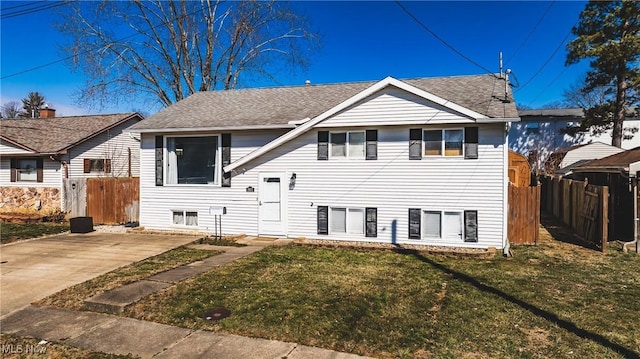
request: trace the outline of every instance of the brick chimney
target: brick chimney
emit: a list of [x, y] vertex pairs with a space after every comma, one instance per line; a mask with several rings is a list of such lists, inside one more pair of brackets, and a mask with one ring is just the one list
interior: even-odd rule
[[45, 105], [45, 107], [39, 110], [40, 118], [51, 118], [55, 117], [55, 109], [47, 108], [49, 107]]

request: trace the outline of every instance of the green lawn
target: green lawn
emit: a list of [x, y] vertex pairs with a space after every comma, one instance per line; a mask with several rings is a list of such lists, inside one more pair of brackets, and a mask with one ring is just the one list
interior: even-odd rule
[[25, 224], [7, 223], [0, 223], [0, 243], [3, 244], [25, 239], [34, 238], [46, 235], [56, 234], [69, 231], [69, 223], [29, 223]]
[[[452, 358], [550, 358], [632, 358], [640, 356], [640, 299], [640, 258], [634, 254], [625, 254], [612, 250], [604, 254], [557, 242], [545, 242], [536, 247], [516, 247], [514, 258], [506, 259], [499, 256], [490, 259], [456, 258], [430, 255], [413, 251], [392, 251], [302, 247], [298, 246], [270, 247], [256, 254], [184, 282], [173, 288], [147, 298], [127, 310], [127, 316], [185, 327], [281, 340], [377, 357]], [[227, 307], [233, 314], [218, 322], [201, 319], [203, 312], [216, 307]]]

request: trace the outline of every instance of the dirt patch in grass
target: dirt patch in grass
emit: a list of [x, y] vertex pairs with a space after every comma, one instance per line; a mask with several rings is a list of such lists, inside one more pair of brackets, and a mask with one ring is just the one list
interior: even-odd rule
[[246, 247], [247, 245], [243, 243], [238, 243], [235, 238], [225, 238], [227, 237], [219, 238], [211, 237], [207, 236], [199, 239], [194, 242], [197, 244], [204, 244], [216, 246], [221, 246], [242, 247]]
[[13, 359], [38, 359], [42, 358], [55, 359], [81, 358], [102, 359], [126, 359], [139, 358], [131, 355], [120, 355], [110, 354], [81, 349], [57, 343], [49, 342], [43, 342], [38, 339], [9, 335], [4, 334], [0, 334], [0, 344], [2, 351], [2, 358]]
[[[640, 272], [640, 259], [636, 255], [611, 252], [582, 251], [568, 243], [552, 244], [543, 243], [535, 247], [514, 247], [514, 258], [453, 258], [414, 251], [369, 250], [294, 246], [272, 247], [187, 281], [147, 298], [127, 309], [126, 316], [184, 327], [280, 340], [383, 358], [429, 358], [452, 357], [484, 358], [505, 357], [550, 357], [559, 358], [598, 357], [619, 358], [640, 356], [640, 338], [628, 334], [640, 331], [637, 315], [640, 310]], [[210, 308], [227, 307], [231, 312], [230, 317], [214, 322], [204, 320], [200, 317]]]
[[61, 233], [68, 231], [69, 227], [68, 223], [0, 223], [0, 244], [4, 244], [26, 239]]
[[84, 300], [92, 296], [100, 294], [112, 289], [147, 278], [154, 275], [180, 266], [198, 261], [222, 253], [217, 251], [195, 249], [182, 246], [177, 248], [126, 266], [63, 290], [39, 301], [35, 304], [42, 305], [46, 305], [78, 310], [82, 309]]

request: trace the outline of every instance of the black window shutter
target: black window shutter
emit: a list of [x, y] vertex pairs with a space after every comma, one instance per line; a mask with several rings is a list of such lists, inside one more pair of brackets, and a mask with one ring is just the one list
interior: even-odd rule
[[465, 242], [478, 242], [478, 236], [477, 229], [478, 231], [477, 216], [477, 211], [473, 210], [474, 211], [464, 211], [464, 217], [465, 229], [464, 227], [465, 235]]
[[[231, 133], [222, 133], [222, 167], [229, 165], [231, 162], [231, 153], [230, 155], [231, 147]], [[222, 187], [231, 187], [231, 172], [223, 172], [222, 177]]]
[[422, 129], [410, 129], [409, 153], [409, 160], [422, 160]]
[[409, 239], [421, 239], [421, 209], [417, 208], [409, 208]]
[[376, 160], [377, 158], [377, 149], [378, 131], [376, 130], [366, 130], [366, 160]]
[[465, 150], [465, 159], [478, 159], [478, 127], [465, 127], [465, 138], [464, 142]]
[[17, 159], [15, 158], [11, 158], [10, 161], [10, 182], [16, 182], [17, 180]]
[[163, 186], [163, 136], [155, 136], [155, 181], [156, 186]]
[[36, 161], [36, 166], [37, 182], [43, 182], [43, 159], [41, 158], [37, 158]]
[[328, 233], [328, 206], [318, 206], [317, 209], [317, 233], [327, 235]]
[[366, 208], [366, 237], [377, 237], [377, 208]]
[[327, 131], [319, 131], [318, 134], [318, 138], [317, 159], [320, 160], [328, 160], [328, 154], [329, 132]]

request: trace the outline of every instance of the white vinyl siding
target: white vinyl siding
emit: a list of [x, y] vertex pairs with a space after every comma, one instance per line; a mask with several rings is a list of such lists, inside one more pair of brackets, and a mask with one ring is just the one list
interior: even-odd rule
[[54, 187], [59, 189], [61, 188], [63, 172], [61, 164], [59, 162], [53, 161], [47, 158], [43, 158], [43, 181], [41, 182], [32, 181], [24, 182], [19, 181], [11, 182], [11, 168], [10, 157], [1, 156], [0, 161], [0, 186], [23, 187]]
[[[131, 160], [130, 162], [131, 174], [134, 177], [138, 177], [140, 172], [140, 142], [131, 137], [139, 137], [139, 135], [134, 136], [124, 131], [138, 121], [130, 120], [103, 133], [77, 145], [68, 150], [68, 155], [61, 156], [61, 159], [67, 161], [69, 174], [69, 178], [110, 177], [127, 177], [129, 173], [129, 152]], [[106, 159], [111, 159], [111, 164], [110, 173], [98, 171], [92, 171], [88, 173], [84, 173], [84, 159]]]
[[[170, 229], [171, 225], [167, 215], [172, 209], [190, 208], [199, 212], [198, 229], [213, 231], [214, 217], [207, 214], [210, 206], [225, 206], [228, 212], [222, 216], [222, 231], [226, 234], [258, 235], [258, 181], [260, 172], [284, 172], [289, 177], [296, 173], [295, 186], [287, 188], [287, 236], [343, 240], [363, 240], [388, 243], [429, 244], [459, 247], [502, 248], [504, 244], [506, 196], [506, 168], [505, 127], [504, 123], [480, 124], [451, 111], [389, 88], [323, 122], [313, 129], [236, 169], [229, 188], [206, 186], [155, 186], [155, 139], [153, 134], [143, 134], [141, 154], [141, 181], [140, 222], [143, 227], [157, 229]], [[408, 159], [409, 129], [419, 127], [426, 130], [425, 119], [429, 119], [429, 125], [437, 123], [439, 129], [460, 129], [467, 125], [478, 127], [478, 159], [467, 160], [462, 157], [436, 157], [415, 161]], [[478, 211], [478, 243], [467, 243], [458, 239], [442, 238], [435, 241], [408, 239], [408, 208], [428, 208], [436, 210], [449, 212], [469, 208]], [[365, 128], [378, 130], [377, 161], [317, 161], [318, 131], [343, 132], [363, 132]], [[334, 233], [329, 222], [329, 235], [317, 235], [318, 206], [351, 209], [377, 208], [377, 238], [365, 238], [362, 233]], [[231, 139], [231, 162], [236, 160], [283, 134], [284, 130], [264, 131], [233, 131]], [[345, 227], [350, 225], [346, 218]]]
[[[619, 153], [623, 151], [623, 149], [602, 143], [598, 142], [594, 142], [572, 150], [568, 151], [561, 162], [559, 168], [563, 168], [581, 160], [591, 160], [598, 159]], [[640, 136], [637, 143], [640, 145]]]

